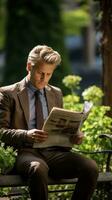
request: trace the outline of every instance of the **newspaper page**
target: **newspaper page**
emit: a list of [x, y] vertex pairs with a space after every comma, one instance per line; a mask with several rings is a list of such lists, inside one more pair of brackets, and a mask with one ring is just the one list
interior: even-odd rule
[[60, 108], [54, 106], [50, 113], [43, 126], [43, 130], [47, 132], [48, 132], [48, 138], [45, 142], [39, 143], [34, 144], [34, 148], [37, 148], [53, 146], [61, 146], [72, 147], [72, 136], [73, 138], [74, 134], [77, 134], [80, 129], [83, 122], [87, 117], [92, 107], [92, 104], [93, 103], [85, 101], [87, 102], [84, 102], [84, 106], [82, 112], [73, 111]]

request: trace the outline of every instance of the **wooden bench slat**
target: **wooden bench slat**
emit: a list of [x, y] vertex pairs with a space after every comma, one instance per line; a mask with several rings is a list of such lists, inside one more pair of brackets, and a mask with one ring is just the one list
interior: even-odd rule
[[[20, 175], [0, 175], [0, 187], [10, 187], [23, 186], [27, 185], [27, 182], [26, 182], [22, 179]], [[64, 179], [56, 180], [49, 178], [48, 183], [49, 185], [53, 185], [68, 184], [73, 184], [77, 182], [77, 178], [69, 179]], [[99, 173], [98, 182], [111, 182], [112, 180], [112, 172], [107, 172], [103, 173]]]
[[[27, 181], [24, 181], [21, 177], [20, 175], [0, 175], [0, 187], [6, 187], [10, 186], [12, 187], [19, 186], [23, 186], [27, 185]], [[71, 179], [63, 179], [55, 180], [51, 178], [49, 178], [48, 183], [49, 185], [62, 184], [72, 184], [77, 182], [77, 178]]]
[[112, 172], [106, 172], [104, 173], [99, 173], [98, 182], [112, 182]]
[[22, 179], [20, 175], [0, 175], [0, 187], [8, 187], [12, 186], [10, 187], [17, 186], [23, 186], [27, 185], [27, 182], [26, 182]]

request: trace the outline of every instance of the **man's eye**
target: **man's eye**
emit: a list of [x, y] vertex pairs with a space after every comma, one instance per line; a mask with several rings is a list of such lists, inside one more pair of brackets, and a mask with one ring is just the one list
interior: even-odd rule
[[40, 75], [43, 73], [38, 71], [37, 70], [37, 74], [41, 74]]

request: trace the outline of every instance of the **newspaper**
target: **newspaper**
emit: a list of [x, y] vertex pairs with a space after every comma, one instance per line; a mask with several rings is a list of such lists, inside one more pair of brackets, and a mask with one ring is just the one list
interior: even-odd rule
[[50, 113], [43, 126], [43, 130], [47, 132], [48, 132], [48, 139], [44, 142], [38, 143], [36, 143], [32, 146], [35, 148], [41, 148], [53, 146], [62, 146], [71, 147], [73, 146], [72, 141], [74, 134], [78, 134], [83, 122], [85, 121], [93, 105], [91, 102], [85, 101], [84, 104], [83, 109], [81, 112], [73, 111], [56, 107], [53, 107]]

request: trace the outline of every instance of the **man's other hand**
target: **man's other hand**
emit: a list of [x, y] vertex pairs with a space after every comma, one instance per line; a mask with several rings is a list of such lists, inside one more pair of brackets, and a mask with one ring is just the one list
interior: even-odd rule
[[82, 143], [84, 137], [84, 133], [80, 131], [78, 133], [74, 135], [71, 141], [73, 144], [77, 144], [78, 145]]

